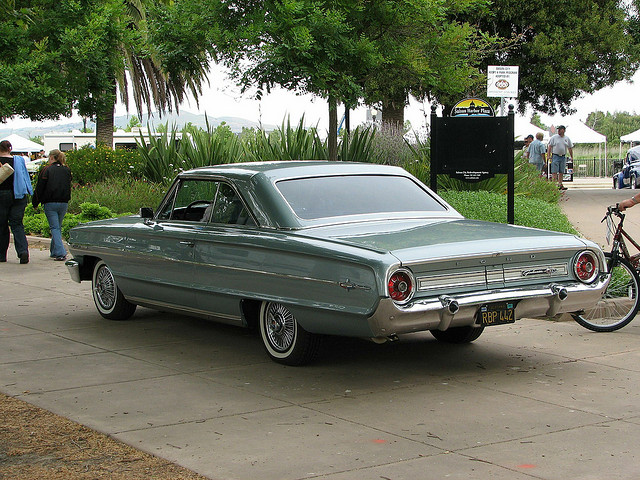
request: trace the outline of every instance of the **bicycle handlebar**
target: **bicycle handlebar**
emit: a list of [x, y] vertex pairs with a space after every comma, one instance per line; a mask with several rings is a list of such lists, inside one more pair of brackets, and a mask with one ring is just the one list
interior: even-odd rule
[[601, 223], [605, 221], [608, 216], [615, 215], [620, 218], [623, 219], [625, 215], [619, 209], [619, 205], [617, 202], [615, 205], [611, 205], [607, 207], [607, 212], [605, 216], [602, 220]]

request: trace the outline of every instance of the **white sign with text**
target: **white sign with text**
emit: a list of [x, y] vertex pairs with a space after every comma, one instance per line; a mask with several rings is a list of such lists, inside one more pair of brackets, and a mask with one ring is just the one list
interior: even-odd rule
[[519, 66], [488, 66], [487, 77], [487, 97], [509, 97], [513, 98], [518, 97], [518, 88]]

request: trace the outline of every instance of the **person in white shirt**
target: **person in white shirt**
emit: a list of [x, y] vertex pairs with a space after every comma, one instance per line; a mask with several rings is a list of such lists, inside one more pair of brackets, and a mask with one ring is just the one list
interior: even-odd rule
[[573, 161], [573, 145], [570, 139], [565, 135], [566, 127], [560, 124], [557, 129], [558, 133], [550, 138], [547, 151], [547, 157], [551, 159], [551, 170], [552, 178], [558, 182], [558, 186], [560, 190], [567, 190], [563, 185], [563, 177], [566, 167], [566, 153], [569, 152], [571, 160]]

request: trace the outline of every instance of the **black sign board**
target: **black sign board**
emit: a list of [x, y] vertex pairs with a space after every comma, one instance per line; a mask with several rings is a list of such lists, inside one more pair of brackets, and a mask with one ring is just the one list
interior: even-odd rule
[[514, 218], [513, 208], [514, 186], [514, 118], [513, 106], [509, 107], [508, 117], [467, 116], [455, 117], [437, 117], [433, 105], [431, 119], [431, 189], [437, 191], [437, 174], [444, 174], [469, 182], [476, 182], [492, 177], [497, 174], [508, 174], [508, 221], [513, 224]]
[[438, 126], [436, 128], [438, 136], [437, 144], [438, 166], [438, 174], [445, 174], [462, 180], [474, 182], [490, 178], [497, 174], [507, 174], [509, 155], [513, 158], [513, 136], [509, 145], [508, 139], [508, 117], [446, 117], [437, 119]]

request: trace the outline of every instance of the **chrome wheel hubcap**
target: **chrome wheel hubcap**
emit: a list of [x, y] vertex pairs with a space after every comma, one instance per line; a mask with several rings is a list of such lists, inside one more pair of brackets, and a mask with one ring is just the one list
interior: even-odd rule
[[116, 290], [115, 281], [111, 272], [108, 268], [104, 267], [98, 271], [96, 278], [96, 283], [94, 289], [95, 296], [102, 307], [106, 310], [113, 308], [116, 298]]
[[290, 348], [294, 341], [296, 328], [294, 315], [283, 305], [271, 303], [268, 307], [266, 314], [266, 332], [269, 342], [274, 349], [280, 352], [283, 352]]

